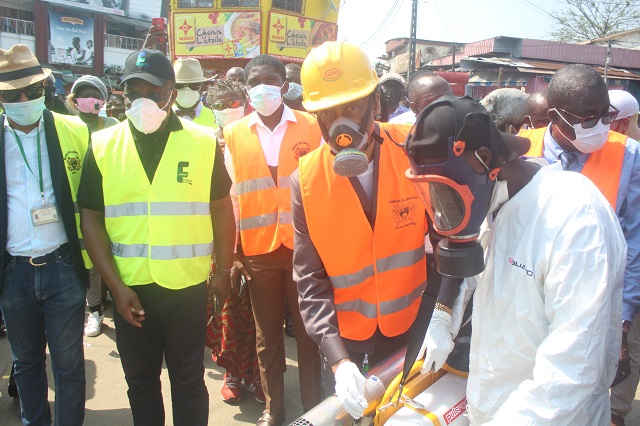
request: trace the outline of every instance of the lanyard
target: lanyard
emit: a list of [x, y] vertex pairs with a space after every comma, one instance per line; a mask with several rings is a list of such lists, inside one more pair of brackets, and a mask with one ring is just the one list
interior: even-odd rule
[[[39, 185], [42, 203], [43, 207], [45, 205], [45, 201], [43, 185], [43, 179], [41, 158], [40, 135], [39, 127], [37, 133], [37, 157], [38, 161], [39, 181]], [[13, 128], [12, 128], [15, 137], [23, 159], [31, 174], [35, 177], [35, 175], [28, 162], [21, 142], [19, 137]]]

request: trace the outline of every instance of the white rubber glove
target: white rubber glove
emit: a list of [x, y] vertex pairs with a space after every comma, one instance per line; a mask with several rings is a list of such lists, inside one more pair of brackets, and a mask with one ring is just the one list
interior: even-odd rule
[[445, 312], [438, 310], [434, 310], [429, 326], [419, 353], [419, 357], [425, 354], [424, 363], [420, 373], [424, 374], [433, 371], [438, 371], [444, 364], [449, 355], [454, 348], [454, 344], [451, 333], [451, 328], [452, 316]]
[[365, 377], [361, 374], [357, 366], [352, 362], [343, 362], [337, 368], [335, 372], [336, 394], [342, 406], [354, 419], [358, 419], [363, 416], [364, 411], [368, 404], [364, 396]]

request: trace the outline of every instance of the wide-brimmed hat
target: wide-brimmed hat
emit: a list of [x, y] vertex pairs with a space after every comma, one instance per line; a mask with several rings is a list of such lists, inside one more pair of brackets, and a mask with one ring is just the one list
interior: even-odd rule
[[0, 49], [0, 90], [11, 90], [23, 88], [35, 83], [45, 80], [51, 73], [51, 69], [42, 68], [38, 60], [26, 45], [22, 44], [13, 45], [9, 50]]
[[203, 70], [199, 61], [193, 58], [178, 58], [175, 62], [173, 67], [175, 72], [176, 84], [195, 84], [210, 81], [216, 77], [208, 78], [208, 79], [204, 77]]

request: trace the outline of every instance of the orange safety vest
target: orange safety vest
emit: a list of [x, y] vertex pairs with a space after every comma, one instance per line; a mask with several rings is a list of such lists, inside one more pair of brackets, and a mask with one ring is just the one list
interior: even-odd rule
[[276, 184], [265, 159], [261, 144], [256, 132], [255, 126], [249, 126], [249, 116], [225, 126], [223, 131], [227, 149], [230, 150], [233, 160], [240, 215], [239, 224], [243, 253], [249, 256], [266, 254], [275, 250], [282, 244], [293, 250], [293, 232], [291, 213], [290, 184], [290, 176], [298, 167], [299, 159], [319, 146], [321, 138], [321, 131], [314, 117], [306, 113], [294, 110], [297, 122], [289, 122], [280, 149]]
[[404, 175], [410, 164], [406, 154], [391, 141], [403, 142], [411, 126], [380, 124], [384, 142], [380, 147], [376, 218], [373, 230], [366, 217], [359, 199], [348, 178], [337, 175], [332, 168], [334, 157], [327, 144], [300, 160], [299, 174], [302, 199], [310, 237], [322, 260], [334, 290], [334, 302], [337, 315], [340, 335], [345, 338], [361, 341], [370, 338], [378, 327], [385, 336], [393, 337], [406, 332], [416, 318], [422, 293], [426, 286], [426, 271], [424, 237], [427, 231], [425, 210], [412, 183]]
[[[589, 178], [603, 194], [615, 211], [616, 208], [618, 191], [620, 183], [620, 177], [622, 169], [626, 147], [627, 136], [613, 131], [609, 131], [607, 143], [599, 150], [590, 154], [581, 172], [585, 176]], [[531, 146], [529, 151], [524, 155], [532, 157], [543, 157], [544, 138], [547, 128], [524, 130], [520, 131], [518, 136], [529, 138], [531, 142]]]

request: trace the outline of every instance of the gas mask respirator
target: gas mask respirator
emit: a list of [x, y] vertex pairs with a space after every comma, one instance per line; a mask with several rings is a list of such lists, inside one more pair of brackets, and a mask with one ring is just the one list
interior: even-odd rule
[[[463, 278], [476, 275], [484, 270], [484, 253], [479, 241], [480, 229], [492, 203], [496, 181], [500, 168], [484, 162], [478, 154], [477, 148], [485, 146], [494, 154], [501, 151], [497, 144], [497, 139], [502, 137], [480, 105], [469, 99], [459, 99], [452, 96], [428, 106], [419, 117], [408, 138], [406, 147], [412, 167], [405, 174], [414, 184], [437, 233], [445, 237], [439, 243], [436, 249], [437, 268], [441, 274], [458, 278]], [[472, 152], [488, 171], [481, 175], [470, 166], [465, 157], [465, 152]], [[516, 152], [510, 159], [517, 157]]]
[[332, 124], [327, 133], [322, 126], [324, 139], [327, 140], [332, 152], [335, 156], [333, 164], [333, 169], [336, 174], [346, 177], [355, 177], [365, 172], [368, 168], [369, 164], [369, 160], [365, 152], [369, 146], [371, 137], [366, 131], [369, 123], [372, 105], [372, 98], [370, 98], [368, 104], [363, 123], [359, 125], [351, 120], [341, 117], [335, 120]]

